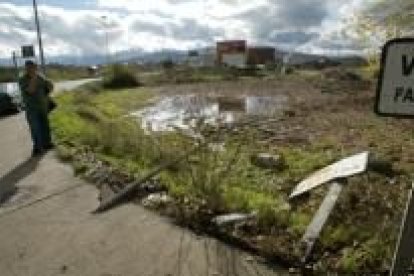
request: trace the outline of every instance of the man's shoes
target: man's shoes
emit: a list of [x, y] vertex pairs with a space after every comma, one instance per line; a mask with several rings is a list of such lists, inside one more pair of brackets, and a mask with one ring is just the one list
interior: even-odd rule
[[52, 143], [49, 144], [45, 146], [44, 145], [44, 150], [48, 151], [54, 149], [55, 147], [56, 146]]
[[32, 152], [32, 157], [37, 157], [41, 156], [46, 153], [46, 152], [55, 148], [55, 145], [52, 143], [50, 143], [44, 146], [40, 149], [41, 148], [34, 148]]
[[42, 155], [43, 154], [42, 150], [38, 149], [33, 149], [32, 153], [32, 157], [38, 157]]

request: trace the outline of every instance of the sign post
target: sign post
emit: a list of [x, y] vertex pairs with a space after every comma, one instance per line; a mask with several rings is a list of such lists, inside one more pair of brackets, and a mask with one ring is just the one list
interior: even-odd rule
[[12, 53], [12, 60], [14, 68], [15, 73], [15, 77], [17, 83], [19, 79], [19, 75], [18, 66], [16, 53], [14, 50]]
[[[379, 77], [375, 107], [375, 112], [381, 116], [407, 118], [414, 118], [414, 38], [401, 38], [389, 41], [384, 47], [382, 54], [380, 77]], [[405, 213], [401, 225], [400, 232], [391, 270], [390, 275], [407, 275], [414, 259], [414, 207], [413, 188], [409, 196]]]
[[21, 56], [24, 58], [31, 58], [35, 57], [35, 53], [33, 45], [25, 45], [21, 47]]
[[390, 275], [393, 276], [408, 275], [408, 271], [411, 267], [414, 256], [414, 201], [413, 197], [414, 185], [410, 193], [405, 211], [402, 225], [400, 230], [400, 234], [396, 251], [394, 257], [391, 271]]

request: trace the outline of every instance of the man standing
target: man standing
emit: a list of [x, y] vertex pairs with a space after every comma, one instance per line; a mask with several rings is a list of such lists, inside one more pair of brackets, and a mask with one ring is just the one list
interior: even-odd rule
[[19, 82], [20, 89], [22, 94], [23, 102], [25, 106], [27, 120], [30, 130], [33, 143], [33, 149], [32, 156], [37, 156], [53, 148], [53, 143], [52, 143], [48, 117], [49, 105], [49, 98], [48, 94], [53, 90], [53, 83], [47, 79], [42, 75], [38, 73], [36, 62], [29, 60], [25, 62], [25, 73], [20, 77]]

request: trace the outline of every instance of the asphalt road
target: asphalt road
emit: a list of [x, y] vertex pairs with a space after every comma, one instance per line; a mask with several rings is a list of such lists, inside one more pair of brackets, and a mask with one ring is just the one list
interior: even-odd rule
[[[31, 146], [26, 123], [23, 114], [0, 118], [0, 196], [11, 195], [4, 204], [0, 206], [0, 276], [49, 276], [62, 275], [85, 276], [173, 276], [180, 275], [193, 276], [278, 275], [279, 273], [263, 264], [255, 257], [228, 246], [214, 239], [196, 235], [191, 232], [173, 225], [169, 220], [135, 205], [126, 204], [100, 215], [90, 214], [98, 205], [98, 192], [94, 187], [73, 176], [72, 167], [59, 162], [52, 151], [39, 160], [30, 158]], [[57, 84], [58, 89], [74, 88], [82, 82]]]
[[55, 90], [56, 92], [63, 91], [67, 91], [72, 90], [84, 84], [94, 81], [99, 80], [99, 78], [87, 78], [89, 79], [85, 79], [70, 81], [64, 81], [55, 83]]

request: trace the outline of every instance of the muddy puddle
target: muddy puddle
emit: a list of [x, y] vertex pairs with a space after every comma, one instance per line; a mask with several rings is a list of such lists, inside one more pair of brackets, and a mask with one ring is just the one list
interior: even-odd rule
[[247, 116], [257, 116], [276, 117], [282, 115], [287, 105], [287, 97], [283, 96], [242, 96], [238, 97], [216, 96], [182, 95], [163, 97], [155, 104], [142, 110], [132, 113], [133, 116], [139, 117], [145, 130], [154, 132], [165, 131], [171, 131], [177, 128], [184, 129], [189, 129], [195, 126], [200, 120], [205, 123], [214, 125], [221, 124], [232, 124], [236, 122], [240, 119]]

